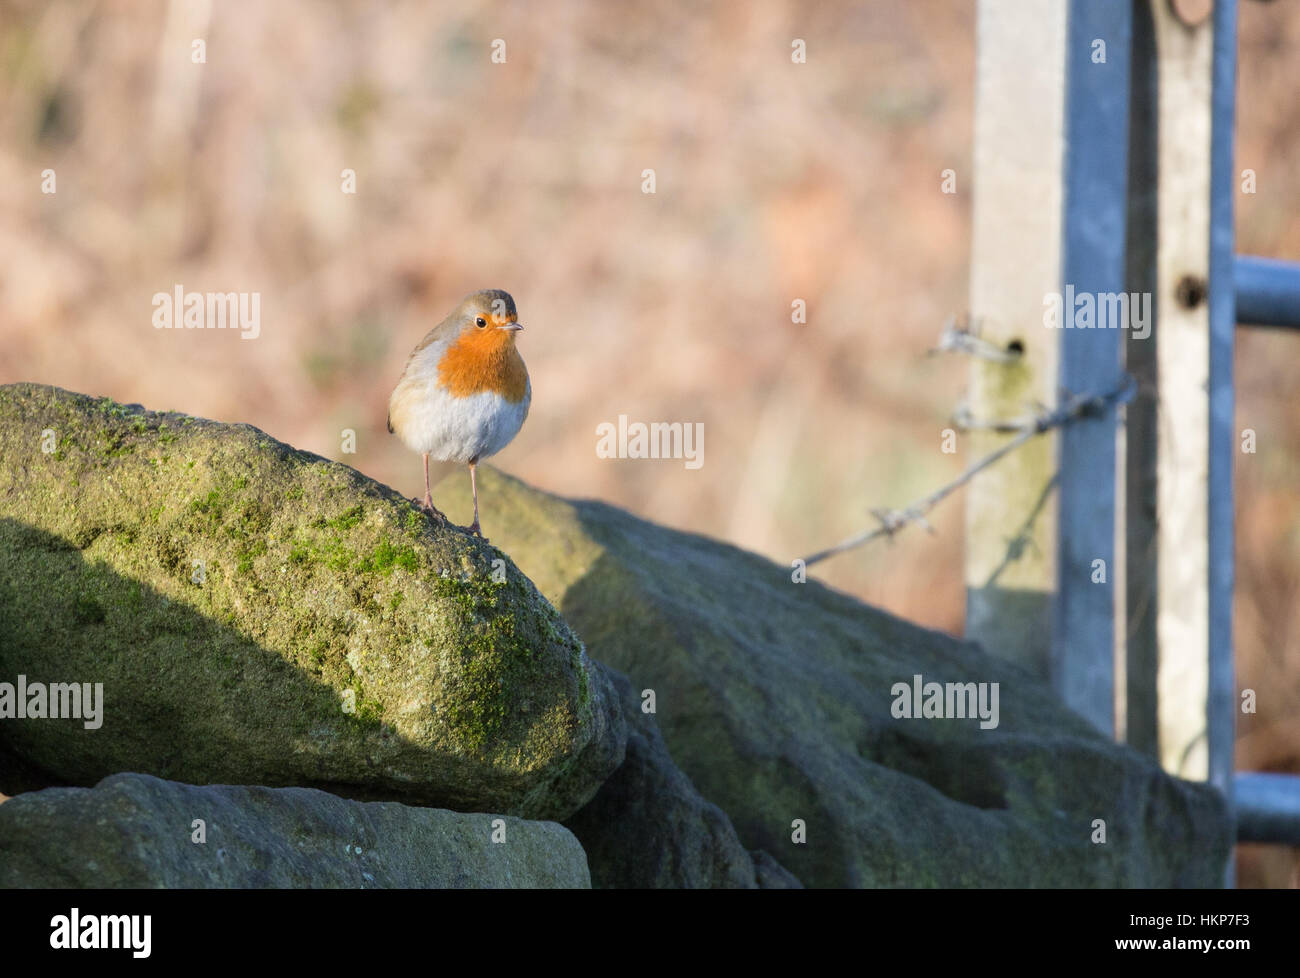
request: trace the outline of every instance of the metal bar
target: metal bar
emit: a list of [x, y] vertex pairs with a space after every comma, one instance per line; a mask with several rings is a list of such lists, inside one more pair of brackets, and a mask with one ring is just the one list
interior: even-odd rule
[[1300, 328], [1300, 263], [1289, 262], [1247, 255], [1237, 255], [1234, 264], [1235, 288], [1235, 322], [1243, 325]]
[[1234, 431], [1234, 338], [1237, 291], [1234, 287], [1234, 202], [1236, 187], [1233, 153], [1235, 126], [1237, 32], [1236, 27], [1236, 0], [1217, 0], [1214, 11], [1213, 125], [1211, 135], [1211, 223], [1208, 301], [1210, 314], [1209, 429], [1209, 634], [1210, 668], [1207, 698], [1208, 780], [1227, 795], [1233, 770], [1236, 706], [1233, 639], [1234, 547], [1234, 507], [1233, 468], [1236, 446]]
[[[1127, 203], [1130, 74], [1133, 0], [1070, 0], [1066, 50], [1066, 131], [1061, 285], [1063, 326], [1079, 326], [1076, 303], [1082, 300], [1088, 328], [1064, 328], [1060, 335], [1059, 381], [1064, 390], [1074, 393], [1106, 391], [1119, 387], [1121, 342], [1135, 311], [1129, 307], [1125, 284], [1125, 234]], [[1056, 601], [1053, 618], [1051, 671], [1053, 686], [1065, 702], [1108, 736], [1115, 736], [1115, 622], [1116, 408], [1110, 408], [1102, 416], [1065, 427], [1059, 442], [1059, 499]]]
[[1300, 776], [1270, 773], [1237, 773], [1232, 781], [1232, 797], [1237, 816], [1236, 837], [1239, 842], [1252, 842], [1300, 845]]
[[[1236, 441], [1234, 434], [1234, 340], [1238, 295], [1234, 282], [1235, 264], [1234, 204], [1236, 185], [1234, 158], [1237, 52], [1237, 0], [1216, 0], [1213, 17], [1214, 37], [1212, 90], [1210, 251], [1208, 292], [1209, 326], [1208, 608], [1209, 675], [1206, 700], [1209, 782], [1219, 788], [1228, 800], [1229, 818], [1234, 819], [1232, 786], [1237, 702], [1235, 687], [1233, 635], [1234, 553], [1235, 526], [1233, 470]], [[1235, 861], [1230, 857], [1225, 868], [1225, 885], [1235, 886]]]
[[[1158, 653], [1156, 620], [1158, 579], [1157, 468], [1159, 437], [1157, 375], [1159, 334], [1154, 328], [1144, 337], [1140, 331], [1129, 331], [1124, 341], [1125, 369], [1139, 384], [1135, 398], [1124, 408], [1124, 426], [1121, 433], [1125, 451], [1123, 524], [1125, 532], [1124, 603], [1124, 741], [1149, 757], [1159, 759], [1157, 684]], [[1129, 292], [1150, 296], [1152, 322], [1159, 322], [1163, 306], [1157, 284], [1157, 200], [1158, 194], [1157, 61], [1151, 3], [1137, 3], [1134, 10], [1129, 143], [1129, 208], [1126, 249]]]

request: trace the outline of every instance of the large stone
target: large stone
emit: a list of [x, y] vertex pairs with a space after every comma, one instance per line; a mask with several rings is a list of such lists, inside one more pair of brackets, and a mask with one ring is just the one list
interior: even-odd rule
[[469, 814], [383, 802], [353, 802], [316, 789], [189, 785], [137, 774], [118, 774], [92, 788], [52, 788], [18, 795], [0, 805], [0, 888], [263, 888], [274, 887], [347, 888], [588, 887], [590, 882], [584, 851], [571, 833], [558, 824], [490, 814]]
[[505, 554], [458, 529], [436, 524], [396, 492], [341, 464], [290, 448], [252, 427], [142, 410], [49, 387], [23, 384], [0, 387], [0, 682], [103, 684], [103, 724], [94, 730], [70, 718], [0, 721], [0, 741], [27, 762], [75, 785], [89, 785], [117, 771], [140, 771], [189, 782], [316, 786], [354, 797], [405, 800], [463, 810], [500, 811], [532, 818], [563, 818], [581, 807], [622, 760], [625, 734], [603, 675], [594, 671], [579, 639]]
[[605, 783], [590, 803], [564, 823], [577, 835], [587, 853], [594, 887], [605, 888], [796, 888], [800, 883], [765, 853], [747, 853], [726, 813], [700, 796], [688, 777], [674, 764], [652, 715], [642, 710], [642, 699], [624, 675], [608, 670], [627, 719], [628, 737], [625, 761]]
[[[746, 848], [766, 850], [808, 886], [1220, 886], [1230, 847], [1230, 829], [1221, 797], [1213, 789], [1168, 777], [1149, 759], [1100, 735], [1035, 678], [969, 643], [907, 623], [812, 581], [794, 584], [791, 569], [710, 539], [660, 528], [607, 505], [554, 498], [497, 473], [485, 472], [481, 481], [493, 502], [493, 535], [561, 610], [597, 659], [629, 674], [636, 689], [655, 690], [658, 722], [673, 758], [701, 793], [729, 814]], [[983, 729], [976, 719], [897, 719], [891, 714], [895, 683], [910, 684], [917, 674], [926, 682], [1000, 684], [997, 728]]]

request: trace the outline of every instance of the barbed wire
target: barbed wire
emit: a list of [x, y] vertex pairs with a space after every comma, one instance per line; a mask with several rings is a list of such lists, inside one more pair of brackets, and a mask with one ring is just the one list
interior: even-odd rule
[[[1029, 418], [982, 421], [971, 417], [968, 408], [960, 407], [954, 415], [954, 424], [967, 430], [985, 430], [1016, 435], [1008, 441], [972, 464], [956, 478], [906, 507], [894, 509], [876, 508], [870, 511], [880, 524], [872, 529], [860, 532], [830, 547], [802, 558], [805, 567], [883, 537], [892, 537], [907, 525], [916, 523], [935, 533], [926, 516], [939, 502], [970, 481], [978, 474], [1034, 438], [1083, 418], [1100, 416], [1109, 408], [1132, 399], [1137, 384], [1127, 373], [1118, 387], [1109, 392], [1080, 394], [1063, 391], [1063, 403], [1055, 409], [1040, 408], [1037, 414]], [[950, 349], [990, 359], [989, 351], [1007, 352], [955, 326], [951, 319], [946, 327], [939, 349]], [[978, 352], [963, 345], [971, 338], [983, 345]], [[968, 340], [949, 339], [951, 334]], [[1019, 354], [1009, 355], [1014, 360]]]
[[958, 317], [953, 316], [946, 321], [937, 346], [928, 351], [928, 355], [946, 352], [958, 352], [999, 363], [1010, 363], [1019, 360], [1023, 354], [1022, 350], [1003, 347], [983, 339], [980, 335], [980, 322], [967, 316]]

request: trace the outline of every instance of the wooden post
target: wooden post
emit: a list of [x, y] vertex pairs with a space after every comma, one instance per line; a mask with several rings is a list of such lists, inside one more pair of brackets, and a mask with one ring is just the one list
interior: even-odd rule
[[[978, 7], [974, 147], [974, 183], [970, 312], [984, 338], [1006, 349], [1016, 343], [1024, 353], [1012, 364], [972, 359], [969, 407], [974, 418], [984, 420], [1029, 417], [1037, 406], [1056, 406], [1059, 332], [1043, 327], [1043, 296], [1059, 291], [1061, 281], [1066, 5], [1035, 0], [980, 0]], [[1053, 491], [1058, 439], [1050, 434], [1035, 439], [972, 482], [967, 494], [965, 568], [967, 600], [965, 633], [993, 654], [1011, 659], [1046, 679], [1049, 672], [1052, 597], [1056, 582], [1056, 504]], [[1000, 446], [1009, 436], [976, 430], [969, 438], [970, 457], [978, 457]]]
[[1209, 291], [1213, 45], [1213, 20], [1185, 23], [1168, 0], [1151, 0], [1157, 63], [1158, 196], [1156, 275], [1159, 338], [1155, 352], [1158, 379], [1156, 597], [1158, 735], [1161, 764], [1171, 773], [1202, 781], [1209, 775], [1207, 723], [1209, 680], [1209, 548], [1210, 350]]

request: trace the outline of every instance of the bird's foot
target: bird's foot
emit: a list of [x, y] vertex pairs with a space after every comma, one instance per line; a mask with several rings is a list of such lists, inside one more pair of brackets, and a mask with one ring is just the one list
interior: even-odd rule
[[480, 526], [477, 520], [465, 529], [471, 534], [477, 536], [486, 543], [491, 542], [483, 534]]
[[426, 496], [423, 501], [413, 498], [412, 501], [420, 509], [430, 516], [436, 521], [440, 523], [445, 523], [449, 522], [447, 517], [432, 504], [431, 498]]

